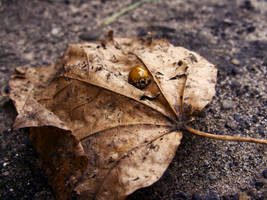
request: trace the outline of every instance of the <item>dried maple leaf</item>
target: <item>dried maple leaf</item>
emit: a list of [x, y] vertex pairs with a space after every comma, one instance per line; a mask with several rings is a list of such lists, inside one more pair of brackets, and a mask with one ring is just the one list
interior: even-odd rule
[[[76, 192], [83, 199], [123, 199], [132, 192], [142, 187], [149, 186], [160, 178], [173, 158], [182, 137], [181, 129], [186, 129], [197, 134], [207, 134], [188, 127], [186, 123], [192, 120], [192, 116], [198, 114], [212, 98], [215, 92], [217, 68], [199, 55], [182, 47], [175, 47], [163, 39], [158, 40], [121, 38], [113, 39], [111, 36], [109, 40], [104, 40], [99, 44], [91, 43], [70, 45], [63, 57], [53, 66], [32, 68], [17, 68], [9, 83], [11, 88], [10, 97], [14, 102], [18, 113], [14, 126], [16, 128], [30, 127], [30, 136], [36, 149], [40, 156], [40, 165], [45, 171], [54, 190], [57, 199], [71, 199], [71, 192]], [[142, 90], [129, 83], [129, 73], [137, 66], [142, 67], [149, 75], [150, 81], [143, 82], [147, 84]]]

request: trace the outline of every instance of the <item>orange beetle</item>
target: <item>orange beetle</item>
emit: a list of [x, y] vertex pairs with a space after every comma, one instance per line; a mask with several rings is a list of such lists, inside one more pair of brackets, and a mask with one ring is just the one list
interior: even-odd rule
[[129, 74], [128, 80], [130, 84], [131, 84], [140, 89], [142, 89], [146, 88], [149, 84], [151, 80], [150, 77], [149, 72], [144, 67], [140, 66], [136, 66], [132, 68]]

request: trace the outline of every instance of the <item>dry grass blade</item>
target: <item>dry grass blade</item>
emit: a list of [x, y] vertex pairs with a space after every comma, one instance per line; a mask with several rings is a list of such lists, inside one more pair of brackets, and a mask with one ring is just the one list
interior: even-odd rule
[[139, 5], [140, 7], [143, 3], [150, 2], [154, 2], [158, 0], [142, 0], [140, 1], [135, 3], [127, 7], [116, 13], [115, 13], [110, 17], [106, 19], [103, 23], [103, 25], [108, 25], [112, 23], [119, 17], [132, 10], [138, 7]]

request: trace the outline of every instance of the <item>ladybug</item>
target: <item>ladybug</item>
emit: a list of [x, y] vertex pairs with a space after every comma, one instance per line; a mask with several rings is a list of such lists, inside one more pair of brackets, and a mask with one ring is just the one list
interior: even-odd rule
[[132, 68], [129, 74], [128, 80], [130, 84], [131, 84], [140, 89], [142, 89], [146, 88], [149, 84], [151, 80], [150, 77], [149, 72], [144, 67], [140, 66], [136, 66]]

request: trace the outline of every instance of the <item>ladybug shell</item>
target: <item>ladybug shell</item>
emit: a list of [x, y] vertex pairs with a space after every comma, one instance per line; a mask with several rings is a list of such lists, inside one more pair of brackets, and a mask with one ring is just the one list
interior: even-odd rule
[[150, 82], [150, 78], [149, 73], [145, 68], [140, 66], [135, 66], [137, 67], [132, 68], [129, 74], [129, 78], [128, 79], [129, 83], [140, 89], [145, 89], [143, 88], [147, 87]]

